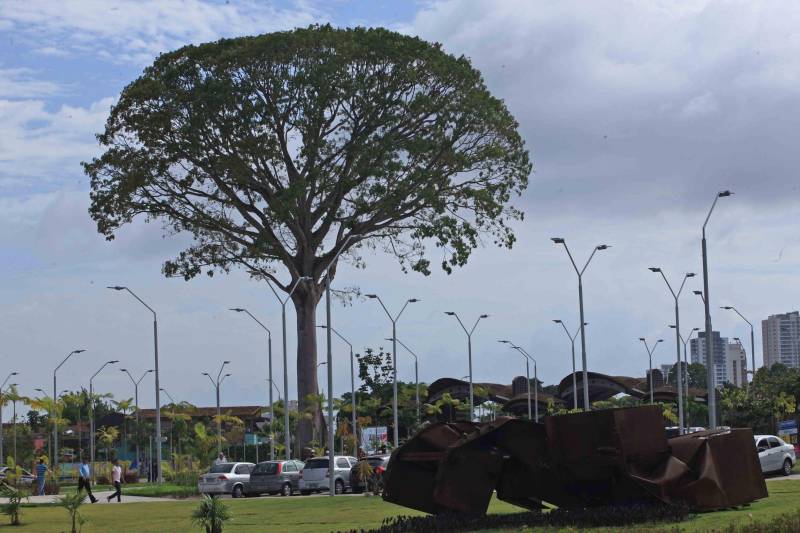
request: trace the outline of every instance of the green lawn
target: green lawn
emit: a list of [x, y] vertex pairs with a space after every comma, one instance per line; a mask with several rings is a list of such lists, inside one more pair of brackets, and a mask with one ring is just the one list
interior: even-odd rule
[[[324, 497], [275, 497], [255, 499], [225, 500], [232, 510], [234, 518], [225, 529], [226, 532], [282, 532], [286, 531], [327, 532], [356, 528], [366, 528], [379, 525], [385, 517], [397, 515], [414, 515], [419, 513], [387, 503], [376, 497], [349, 496], [333, 499]], [[83, 511], [88, 520], [83, 529], [83, 533], [132, 531], [141, 532], [199, 532], [190, 523], [190, 513], [197, 504], [197, 499], [169, 502], [151, 502], [116, 505], [84, 505]], [[744, 509], [702, 514], [680, 524], [682, 531], [704, 531], [725, 526], [734, 521], [745, 523], [752, 519], [765, 521], [779, 514], [793, 511], [800, 500], [800, 481], [778, 480], [768, 482], [770, 497]], [[44, 532], [51, 533], [67, 530], [67, 512], [56, 506], [25, 507], [22, 527], [14, 528], [5, 525], [5, 517], [0, 517], [4, 521], [0, 531], [27, 533]], [[518, 512], [518, 508], [496, 500], [491, 503], [490, 513]], [[644, 531], [648, 529], [645, 525], [635, 530]]]

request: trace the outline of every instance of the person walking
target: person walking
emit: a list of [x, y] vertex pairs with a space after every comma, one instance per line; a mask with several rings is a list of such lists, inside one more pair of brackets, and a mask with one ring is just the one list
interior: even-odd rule
[[122, 470], [117, 459], [112, 460], [113, 465], [111, 473], [112, 475], [112, 482], [115, 489], [115, 492], [107, 497], [107, 500], [110, 502], [115, 496], [118, 502], [121, 502], [121, 490]]
[[82, 463], [79, 469], [79, 475], [77, 492], [80, 493], [84, 489], [85, 489], [90, 499], [91, 503], [95, 503], [99, 500], [93, 495], [91, 488], [91, 473], [87, 457], [82, 457]]
[[46, 480], [47, 466], [44, 461], [44, 458], [40, 458], [36, 468], [37, 479], [38, 485], [37, 495], [41, 496], [45, 495], [45, 484]]

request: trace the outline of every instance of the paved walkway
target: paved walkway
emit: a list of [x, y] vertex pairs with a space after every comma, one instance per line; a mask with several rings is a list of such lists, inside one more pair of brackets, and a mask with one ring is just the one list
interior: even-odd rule
[[[175, 499], [169, 498], [163, 498], [136, 496], [126, 496], [123, 488], [122, 503], [152, 502], [169, 501], [176, 501]], [[37, 504], [57, 503], [61, 495], [46, 495], [44, 496], [29, 496], [26, 503]], [[106, 498], [114, 492], [112, 491], [94, 491], [93, 493], [98, 500], [96, 505], [113, 503], [117, 503], [115, 499], [113, 502], [108, 502]], [[7, 499], [0, 497], [0, 503], [7, 503]], [[86, 505], [91, 505], [87, 497]]]

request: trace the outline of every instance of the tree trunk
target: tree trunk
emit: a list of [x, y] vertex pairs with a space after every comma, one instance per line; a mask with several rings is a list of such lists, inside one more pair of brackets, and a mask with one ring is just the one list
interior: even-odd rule
[[[307, 399], [309, 395], [314, 395], [318, 394], [317, 365], [317, 336], [316, 307], [322, 294], [322, 289], [315, 286], [313, 288], [307, 283], [302, 283], [291, 297], [296, 310], [297, 322], [297, 386], [299, 405], [299, 412], [303, 413], [310, 405]], [[317, 411], [312, 421], [301, 418], [298, 423], [296, 441], [293, 451], [297, 457], [301, 457], [304, 449], [313, 438], [314, 428], [320, 428], [321, 414], [319, 407]]]

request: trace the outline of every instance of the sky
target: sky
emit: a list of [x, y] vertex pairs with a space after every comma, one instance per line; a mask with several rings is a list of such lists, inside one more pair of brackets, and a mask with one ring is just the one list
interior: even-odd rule
[[[34, 395], [34, 388], [52, 389], [52, 371], [72, 349], [87, 349], [58, 370], [58, 390], [83, 387], [106, 360], [120, 359], [95, 378], [95, 390], [132, 398], [134, 389], [121, 367], [137, 376], [153, 366], [151, 315], [132, 297], [105, 289], [107, 285], [127, 285], [158, 312], [161, 384], [176, 400], [212, 406], [214, 391], [202, 372], [216, 373], [222, 360], [231, 361], [222, 393], [223, 405], [266, 403], [266, 335], [252, 320], [227, 309], [245, 306], [272, 330], [275, 379], [282, 388], [280, 306], [268, 288], [240, 272], [187, 282], [162, 277], [160, 266], [186, 244], [186, 238], [164, 238], [158, 224], [133, 223], [107, 243], [88, 218], [88, 181], [79, 164], [100, 153], [95, 139], [119, 93], [160, 53], [188, 44], [328, 23], [338, 26], [381, 26], [442, 44], [448, 53], [467, 56], [515, 116], [535, 167], [527, 191], [515, 202], [527, 215], [515, 228], [518, 239], [513, 249], [477, 248], [467, 266], [452, 273], [404, 274], [391, 256], [368, 256], [365, 271], [342, 266], [335, 283], [379, 294], [393, 313], [410, 297], [422, 300], [409, 306], [398, 323], [398, 337], [419, 355], [421, 381], [467, 375], [467, 338], [456, 321], [443, 312], [454, 310], [469, 324], [485, 313], [473, 336], [474, 380], [507, 383], [525, 371], [523, 358], [496, 340], [509, 338], [536, 356], [540, 380], [555, 384], [571, 371], [569, 340], [552, 319], [563, 319], [571, 329], [578, 325], [577, 279], [564, 251], [548, 238], [564, 236], [579, 263], [601, 242], [612, 247], [597, 254], [584, 275], [589, 369], [614, 375], [644, 375], [648, 356], [638, 338], [665, 339], [654, 355], [654, 366], [675, 361], [674, 303], [662, 279], [646, 268], [659, 265], [676, 284], [687, 271], [701, 273], [700, 228], [717, 191], [730, 188], [735, 195], [720, 200], [707, 229], [713, 325], [725, 336], [748, 338], [748, 325], [721, 305], [734, 305], [756, 325], [756, 363], [761, 364], [760, 321], [771, 314], [796, 310], [800, 289], [795, 278], [800, 262], [797, 131], [800, 126], [800, 5], [794, 2], [461, 0], [457, 1], [165, 1], [71, 1], [3, 0], [0, 6], [0, 381], [12, 370], [23, 394]], [[360, 350], [390, 346], [391, 325], [374, 300], [334, 306], [332, 324]], [[701, 276], [691, 279], [680, 300], [682, 328], [702, 327], [702, 302], [690, 291], [702, 288]], [[350, 390], [348, 352], [338, 341], [333, 348], [335, 394]], [[294, 310], [288, 305], [289, 398], [295, 398]], [[413, 380], [413, 359], [401, 350], [397, 364], [400, 379]], [[141, 407], [154, 406], [153, 380], [148, 376], [140, 389]]]

